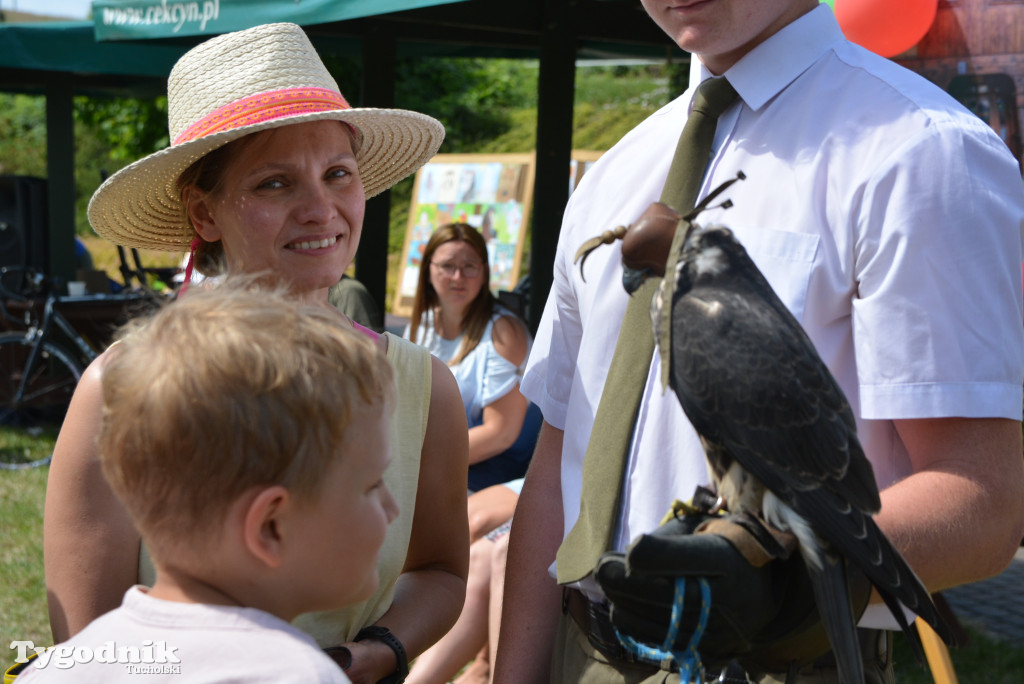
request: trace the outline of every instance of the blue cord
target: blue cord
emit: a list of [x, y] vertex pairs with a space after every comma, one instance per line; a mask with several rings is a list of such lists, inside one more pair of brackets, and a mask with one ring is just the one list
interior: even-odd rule
[[616, 629], [616, 633], [621, 644], [636, 657], [655, 662], [674, 661], [678, 664], [681, 682], [690, 683], [692, 678], [698, 684], [703, 684], [703, 670], [697, 646], [706, 630], [711, 604], [710, 588], [706, 579], [702, 577], [698, 578], [701, 590], [702, 603], [698, 621], [685, 650], [677, 651], [673, 649], [681, 625], [686, 583], [684, 576], [675, 579], [675, 590], [669, 627], [664, 641], [660, 649], [640, 643]]

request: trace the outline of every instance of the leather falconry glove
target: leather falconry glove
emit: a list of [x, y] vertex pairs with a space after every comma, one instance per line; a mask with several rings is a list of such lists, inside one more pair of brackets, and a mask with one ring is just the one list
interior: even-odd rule
[[[669, 519], [651, 534], [641, 536], [623, 553], [605, 553], [594, 574], [610, 603], [611, 621], [622, 636], [647, 645], [662, 647], [670, 630], [674, 603], [683, 599], [672, 652], [685, 654], [692, 646], [699, 653], [698, 660], [708, 669], [721, 668], [735, 659], [750, 676], [780, 672], [809, 663], [830, 650], [804, 563], [791, 536], [768, 527], [762, 520], [749, 516], [712, 514], [705, 503], [709, 495], [700, 489], [695, 497], [696, 507], [678, 503]], [[848, 566], [854, 615], [860, 617], [867, 605], [872, 587], [863, 574]], [[677, 578], [686, 580], [682, 597], [677, 596]], [[707, 611], [706, 622], [701, 630], [701, 610]], [[708, 601], [702, 591], [701, 579], [706, 582]], [[699, 635], [695, 644], [690, 644], [696, 631]]]

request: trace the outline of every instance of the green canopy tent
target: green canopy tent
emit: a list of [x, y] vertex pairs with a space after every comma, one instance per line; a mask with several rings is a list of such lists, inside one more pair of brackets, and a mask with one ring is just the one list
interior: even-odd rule
[[181, 36], [219, 34], [266, 23], [287, 22], [309, 25], [343, 21], [426, 7], [458, 3], [466, 0], [306, 0], [283, 2], [255, 2], [251, 0], [95, 0], [92, 4], [96, 41], [161, 38]]
[[[73, 255], [61, 246], [72, 244], [74, 180], [71, 99], [76, 94], [104, 93], [146, 96], [163, 92], [170, 68], [180, 55], [209, 35], [283, 19], [303, 24], [319, 51], [360, 56], [364, 66], [362, 92], [351, 100], [355, 106], [400, 107], [394, 100], [395, 61], [402, 56], [473, 56], [539, 59], [537, 157], [531, 226], [531, 327], [535, 327], [548, 292], [561, 217], [567, 198], [564, 179], [570, 161], [575, 63], [577, 59], [625, 57], [688, 60], [654, 24], [635, 0], [520, 0], [511, 8], [480, 0], [94, 0], [92, 22], [29, 24], [0, 24], [0, 90], [41, 92], [47, 97], [50, 271], [65, 276], [73, 272]], [[389, 197], [386, 193], [369, 201], [356, 273], [382, 307], [385, 299]]]

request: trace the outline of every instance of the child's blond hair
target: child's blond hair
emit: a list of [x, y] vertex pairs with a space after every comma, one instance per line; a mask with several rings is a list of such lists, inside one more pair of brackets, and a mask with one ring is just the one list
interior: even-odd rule
[[236, 278], [209, 291], [193, 293], [147, 319], [129, 324], [102, 375], [103, 415], [99, 443], [103, 472], [156, 557], [198, 538], [222, 520], [229, 505], [253, 486], [281, 484], [298, 498], [314, 503], [328, 466], [341, 456], [346, 442], [359, 436], [349, 432], [352, 410], [362, 403], [388, 413], [394, 392], [392, 372], [382, 353], [368, 337], [354, 331], [334, 309], [301, 303], [281, 290], [259, 285], [255, 279]]

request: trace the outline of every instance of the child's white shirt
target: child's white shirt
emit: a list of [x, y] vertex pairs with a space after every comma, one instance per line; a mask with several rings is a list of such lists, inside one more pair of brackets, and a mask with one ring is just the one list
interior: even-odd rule
[[36, 666], [47, 654], [34, 661], [17, 680], [19, 684], [33, 684], [54, 681], [119, 683], [168, 682], [210, 683], [215, 682], [323, 682], [346, 684], [350, 681], [337, 664], [320, 650], [312, 638], [276, 616], [259, 609], [168, 601], [149, 596], [140, 585], [127, 591], [120, 607], [98, 618], [51, 653], [44, 667]]

